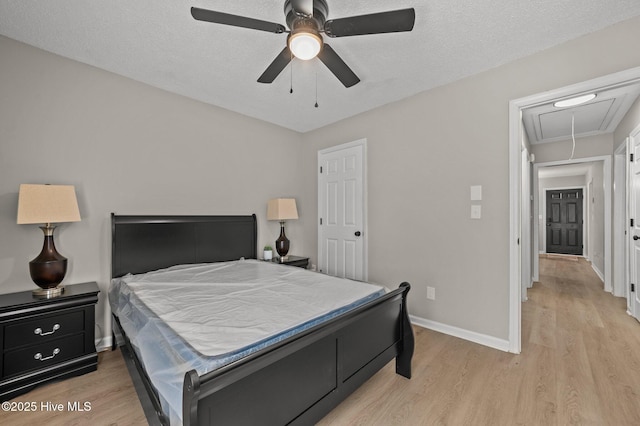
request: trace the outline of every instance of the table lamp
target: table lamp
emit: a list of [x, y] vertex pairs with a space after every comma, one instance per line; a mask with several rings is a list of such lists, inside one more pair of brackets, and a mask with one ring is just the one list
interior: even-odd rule
[[81, 220], [78, 207], [74, 185], [54, 185], [20, 184], [17, 218], [17, 224], [45, 224], [39, 228], [44, 231], [44, 243], [41, 253], [29, 263], [30, 274], [32, 279], [40, 288], [33, 291], [34, 295], [38, 297], [53, 297], [59, 295], [63, 292], [63, 286], [59, 285], [64, 278], [67, 268], [67, 258], [58, 253], [55, 247], [53, 236], [57, 223], [76, 222]]
[[279, 238], [275, 242], [276, 246], [276, 250], [280, 256], [280, 260], [282, 261], [286, 260], [286, 255], [288, 254], [290, 243], [285, 234], [284, 224], [286, 220], [294, 219], [298, 219], [297, 207], [295, 199], [291, 198], [277, 198], [268, 201], [267, 212], [267, 220], [280, 220], [281, 230]]

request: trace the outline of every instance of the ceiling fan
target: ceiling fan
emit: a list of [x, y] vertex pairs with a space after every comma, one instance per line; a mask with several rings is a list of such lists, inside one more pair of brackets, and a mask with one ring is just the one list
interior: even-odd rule
[[347, 88], [359, 83], [360, 79], [328, 44], [324, 43], [322, 34], [330, 38], [373, 34], [412, 31], [415, 20], [415, 10], [412, 8], [327, 20], [328, 8], [326, 0], [285, 0], [284, 11], [288, 28], [281, 24], [194, 7], [191, 8], [191, 14], [196, 20], [264, 31], [278, 34], [289, 33], [286, 46], [258, 79], [262, 83], [271, 83], [291, 61], [293, 56], [303, 60], [308, 60], [317, 56], [342, 83]]

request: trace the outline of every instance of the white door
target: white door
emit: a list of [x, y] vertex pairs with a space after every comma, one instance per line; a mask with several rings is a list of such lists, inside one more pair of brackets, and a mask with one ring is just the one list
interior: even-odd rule
[[628, 245], [629, 223], [627, 201], [629, 196], [628, 191], [628, 171], [629, 155], [628, 142], [629, 138], [627, 138], [614, 153], [614, 183], [613, 187], [614, 193], [613, 202], [614, 200], [613, 211], [614, 225], [613, 240], [612, 279], [613, 277], [612, 286], [614, 296], [627, 298], [628, 269]]
[[522, 301], [527, 301], [527, 291], [532, 285], [532, 281], [531, 266], [532, 262], [531, 253], [531, 226], [532, 220], [531, 209], [531, 174], [532, 170], [531, 166], [530, 157], [526, 147], [522, 152], [522, 178], [521, 199], [522, 203], [521, 208], [521, 235], [520, 239], [521, 255], [521, 295]]
[[365, 177], [366, 139], [319, 151], [318, 156], [318, 206], [319, 210], [318, 245], [318, 271], [329, 275], [363, 281], [367, 281], [366, 254], [366, 247], [367, 236], [365, 222], [365, 208], [366, 186]]
[[629, 241], [630, 241], [630, 285], [628, 291], [628, 307], [629, 311], [636, 319], [640, 319], [640, 293], [638, 286], [640, 275], [640, 134], [636, 134], [635, 137], [630, 137], [630, 150], [633, 156], [630, 169], [630, 215], [632, 223]]

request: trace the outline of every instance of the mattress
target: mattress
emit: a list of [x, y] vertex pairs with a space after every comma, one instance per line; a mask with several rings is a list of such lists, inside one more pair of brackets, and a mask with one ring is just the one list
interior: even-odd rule
[[332, 277], [298, 268], [263, 261], [242, 259], [238, 261], [177, 266], [144, 274], [126, 276], [112, 280], [109, 292], [110, 304], [160, 397], [163, 410], [173, 424], [182, 424], [182, 386], [185, 372], [193, 369], [201, 375], [226, 365], [368, 302], [384, 294], [386, 289], [375, 285]]

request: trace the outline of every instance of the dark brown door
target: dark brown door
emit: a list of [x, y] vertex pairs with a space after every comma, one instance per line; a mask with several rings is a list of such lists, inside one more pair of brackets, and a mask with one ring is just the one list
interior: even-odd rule
[[546, 249], [547, 253], [555, 253], [577, 255], [583, 255], [583, 193], [582, 189], [570, 189], [568, 190], [550, 190], [546, 191], [546, 208], [547, 212], [546, 233]]

